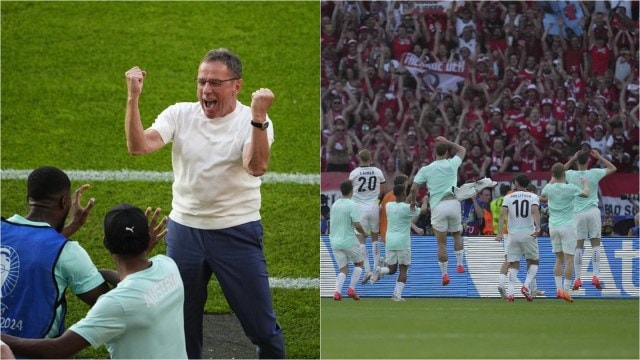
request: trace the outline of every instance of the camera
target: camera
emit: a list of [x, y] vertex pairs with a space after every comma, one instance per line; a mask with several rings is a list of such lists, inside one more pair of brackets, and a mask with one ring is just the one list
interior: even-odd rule
[[544, 207], [540, 208], [540, 214], [541, 216], [548, 217], [549, 215], [549, 211], [548, 207]]

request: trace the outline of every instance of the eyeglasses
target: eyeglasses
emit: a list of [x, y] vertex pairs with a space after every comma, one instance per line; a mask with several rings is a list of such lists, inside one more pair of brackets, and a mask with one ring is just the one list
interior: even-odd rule
[[215, 88], [219, 88], [220, 87], [226, 82], [234, 80], [239, 80], [240, 78], [235, 77], [237, 78], [232, 78], [224, 80], [216, 79], [214, 79], [208, 80], [200, 78], [193, 79], [197, 82], [198, 86], [203, 87], [208, 83], [211, 87]]
[[336, 128], [336, 130], [335, 128], [336, 132], [341, 133], [345, 132], [345, 129], [343, 128]]

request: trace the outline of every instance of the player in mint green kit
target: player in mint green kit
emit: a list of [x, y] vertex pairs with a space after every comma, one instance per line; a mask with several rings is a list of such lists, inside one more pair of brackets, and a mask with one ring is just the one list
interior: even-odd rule
[[394, 186], [393, 191], [396, 200], [385, 204], [388, 223], [386, 234], [386, 261], [389, 266], [382, 267], [378, 266], [375, 271], [381, 276], [388, 274], [394, 274], [399, 266], [400, 270], [397, 279], [392, 298], [395, 301], [404, 301], [402, 295], [407, 279], [408, 268], [411, 263], [411, 218], [421, 215], [421, 209], [417, 208], [415, 203], [409, 204], [405, 202], [406, 196], [406, 184], [399, 184]]
[[23, 216], [16, 214], [0, 221], [0, 255], [2, 290], [0, 297], [2, 333], [25, 338], [56, 338], [64, 332], [67, 306], [65, 295], [67, 288], [89, 306], [93, 306], [99, 297], [111, 289], [80, 243], [68, 239], [85, 224], [93, 206], [94, 198], [90, 199], [84, 208], [79, 202], [89, 184], [83, 184], [71, 197], [71, 181], [65, 172], [53, 166], [41, 166], [29, 174], [26, 184], [27, 192], [24, 198], [28, 204], [28, 213]]
[[[457, 177], [458, 169], [467, 152], [465, 148], [439, 135], [436, 139], [436, 146], [435, 150], [436, 160], [419, 170], [415, 177], [411, 188], [410, 203], [415, 203], [418, 188], [426, 184], [430, 195], [429, 203], [431, 210], [431, 221], [438, 244], [438, 260], [442, 275], [442, 285], [446, 286], [451, 281], [447, 271], [448, 255], [446, 250], [447, 238], [447, 233], [451, 232], [454, 239], [454, 252], [456, 256], [458, 272], [464, 272], [463, 259], [463, 245], [461, 235], [462, 230], [461, 207], [459, 200], [455, 198], [452, 190], [457, 184]], [[456, 155], [449, 159], [449, 148], [455, 149]]]
[[178, 268], [173, 260], [163, 255], [156, 255], [148, 260], [147, 255], [165, 234], [166, 217], [158, 221], [160, 209], [156, 209], [149, 222], [150, 208], [145, 212], [129, 204], [120, 204], [109, 211], [105, 217], [104, 224], [105, 235], [103, 243], [112, 256], [121, 280], [116, 288], [101, 296], [83, 319], [73, 325], [59, 337], [51, 339], [30, 339], [18, 338], [2, 334], [2, 341], [8, 344], [16, 355], [37, 358], [69, 358], [91, 345], [95, 348], [105, 344], [111, 358], [187, 359], [183, 322], [184, 289]]
[[[612, 174], [617, 171], [616, 167], [599, 153], [596, 149], [592, 149], [590, 152], [581, 150], [576, 153], [564, 166], [566, 173], [566, 178], [569, 183], [579, 186], [581, 177], [588, 181], [590, 189], [593, 189], [587, 198], [577, 197], [574, 203], [574, 211], [577, 224], [577, 242], [574, 261], [575, 278], [572, 289], [577, 290], [582, 286], [581, 273], [583, 261], [584, 241], [589, 237], [592, 248], [592, 255], [593, 269], [592, 284], [598, 289], [602, 288], [599, 278], [601, 250], [601, 213], [598, 207], [598, 195], [596, 190], [601, 179], [605, 176]], [[597, 159], [606, 168], [596, 168], [588, 169], [589, 155]], [[575, 161], [578, 170], [569, 170]]]
[[362, 273], [364, 255], [360, 247], [360, 244], [356, 235], [356, 231], [363, 236], [366, 233], [360, 223], [360, 215], [358, 205], [351, 199], [353, 192], [353, 184], [351, 180], [346, 180], [341, 183], [340, 188], [342, 197], [333, 203], [330, 210], [330, 243], [335, 260], [339, 270], [336, 280], [336, 286], [334, 294], [334, 300], [339, 301], [342, 299], [341, 290], [348, 274], [348, 265], [351, 261], [354, 265], [349, 287], [347, 290], [347, 295], [355, 300], [360, 299], [355, 290], [356, 284]]
[[[564, 165], [561, 163], [557, 163], [552, 166], [552, 179], [542, 190], [540, 197], [541, 201], [548, 201], [549, 215], [549, 228], [552, 244], [552, 250], [556, 255], [554, 270], [557, 297], [573, 303], [570, 293], [573, 273], [573, 261], [577, 237], [574, 213], [574, 197], [578, 196], [587, 197], [589, 193], [589, 185], [586, 179], [581, 179], [582, 189], [575, 185], [566, 183]], [[563, 262], [565, 267], [563, 273]]]

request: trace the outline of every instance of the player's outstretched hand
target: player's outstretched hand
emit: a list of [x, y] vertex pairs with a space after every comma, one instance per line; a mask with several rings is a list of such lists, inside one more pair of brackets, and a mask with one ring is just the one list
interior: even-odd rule
[[88, 218], [90, 212], [95, 202], [95, 198], [90, 198], [86, 206], [84, 208], [81, 204], [82, 193], [91, 186], [89, 184], [85, 184], [76, 189], [75, 191], [70, 210], [69, 212], [70, 216], [70, 220], [69, 224], [65, 226], [61, 232], [65, 237], [69, 238], [85, 224]]
[[168, 231], [165, 227], [168, 219], [165, 215], [159, 222], [158, 219], [162, 208], [156, 208], [152, 215], [150, 219], [148, 218], [151, 214], [153, 208], [149, 207], [145, 210], [145, 214], [149, 222], [149, 231], [150, 241], [147, 253], [151, 252], [158, 242], [166, 235]]

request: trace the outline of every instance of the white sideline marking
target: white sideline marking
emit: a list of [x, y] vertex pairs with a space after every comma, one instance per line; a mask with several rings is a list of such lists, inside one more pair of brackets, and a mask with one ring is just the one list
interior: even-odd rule
[[320, 279], [316, 278], [315, 279], [311, 278], [269, 278], [270, 288], [298, 289], [316, 289], [320, 287]]
[[[146, 171], [124, 170], [64, 170], [72, 180], [93, 181], [138, 181], [161, 182], [173, 182], [173, 172]], [[314, 185], [320, 184], [320, 174], [278, 173], [268, 172], [260, 178], [265, 183], [290, 183]], [[8, 180], [26, 180], [32, 170], [2, 169], [0, 172], [0, 178]]]

